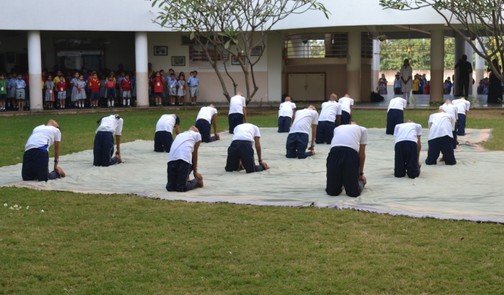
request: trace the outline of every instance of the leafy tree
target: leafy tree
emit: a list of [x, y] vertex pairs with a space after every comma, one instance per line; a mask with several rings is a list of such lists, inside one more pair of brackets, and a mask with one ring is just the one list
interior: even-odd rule
[[458, 35], [468, 40], [475, 53], [482, 57], [491, 68], [495, 75], [502, 81], [504, 81], [504, 76], [493, 62], [494, 58], [500, 65], [504, 59], [504, 19], [503, 10], [504, 0], [380, 0], [380, 5], [385, 8], [401, 10], [413, 10], [426, 8], [430, 8], [437, 12], [445, 21], [447, 25]]
[[[230, 58], [238, 62], [244, 75], [247, 103], [251, 101], [259, 88], [255, 78], [254, 67], [259, 61], [264, 51], [268, 34], [274, 25], [293, 14], [301, 14], [309, 10], [321, 11], [327, 19], [329, 13], [323, 4], [315, 0], [151, 0], [153, 8], [157, 6], [160, 10], [155, 20], [160, 25], [175, 31], [190, 33], [191, 38], [204, 52], [209, 63], [219, 79], [225, 97], [229, 101], [231, 96], [227, 89], [225, 75], [230, 80], [236, 94], [238, 85], [236, 80], [229, 72], [227, 62]], [[225, 74], [221, 73], [221, 65], [224, 69]], [[253, 50], [257, 52], [253, 55], [251, 54]]]
[[[383, 70], [399, 70], [403, 63], [404, 59], [409, 58], [414, 70], [425, 70], [430, 69], [430, 47], [431, 39], [394, 39], [392, 40], [386, 40], [381, 42], [380, 57], [380, 68]], [[444, 67], [447, 69], [453, 69], [455, 61], [453, 52], [454, 40], [453, 38], [445, 38], [445, 48]]]

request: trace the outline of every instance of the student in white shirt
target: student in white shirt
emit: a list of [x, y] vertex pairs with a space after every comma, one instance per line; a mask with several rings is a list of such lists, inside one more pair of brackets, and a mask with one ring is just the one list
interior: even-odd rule
[[457, 126], [458, 112], [458, 108], [454, 105], [450, 99], [445, 99], [445, 102], [438, 109], [442, 110], [447, 113], [454, 118], [455, 122], [455, 126], [452, 133], [453, 135], [453, 144], [454, 150], [458, 144], [457, 137]]
[[398, 124], [404, 123], [404, 110], [407, 105], [407, 100], [401, 97], [396, 97], [391, 99], [388, 106], [387, 115], [387, 119], [386, 134], [393, 135], [395, 126]]
[[[23, 180], [32, 180], [45, 181], [66, 176], [64, 172], [58, 164], [59, 158], [59, 146], [61, 139], [61, 134], [58, 123], [54, 120], [50, 119], [46, 125], [37, 126], [33, 131], [26, 143], [22, 166], [22, 176]], [[49, 160], [49, 149], [52, 144], [54, 144], [54, 170], [50, 173], [48, 168]]]
[[330, 144], [333, 136], [333, 131], [336, 126], [340, 125], [341, 121], [341, 117], [342, 111], [341, 105], [337, 101], [337, 94], [331, 93], [329, 100], [321, 104], [321, 110], [318, 121], [315, 143], [319, 144], [323, 143]]
[[455, 119], [450, 115], [441, 109], [438, 113], [430, 114], [428, 123], [429, 127], [428, 144], [428, 155], [425, 163], [428, 165], [435, 165], [440, 153], [442, 153], [446, 165], [456, 165], [456, 160], [454, 155], [453, 138], [452, 132], [455, 125]]
[[[315, 154], [315, 140], [318, 121], [318, 114], [314, 105], [310, 105], [310, 106], [295, 113], [295, 118], [287, 138], [286, 147], [286, 158], [294, 158], [303, 159]], [[311, 144], [307, 153], [306, 150], [308, 145], [310, 130], [311, 132]]]
[[[121, 137], [123, 125], [123, 119], [118, 114], [114, 114], [102, 118], [97, 121], [99, 125], [96, 131], [94, 142], [93, 155], [94, 155], [93, 164], [95, 166], [102, 166], [106, 167], [112, 165], [122, 162], [120, 146], [121, 142]], [[114, 138], [115, 136], [116, 148], [116, 157], [111, 157], [114, 153]]]
[[[190, 130], [178, 134], [172, 144], [172, 145], [167, 166], [167, 177], [168, 181], [166, 187], [167, 191], [185, 192], [199, 187], [203, 187], [203, 177], [198, 171], [198, 152], [201, 141], [201, 136], [198, 130], [194, 125], [188, 129]], [[190, 180], [188, 179], [192, 170], [195, 179]]]
[[343, 186], [346, 194], [351, 197], [358, 197], [361, 193], [367, 181], [364, 175], [364, 165], [366, 157], [365, 148], [368, 142], [367, 129], [355, 124], [338, 125], [334, 130], [334, 135], [331, 144], [331, 149], [326, 161], [327, 172], [326, 193], [332, 196], [338, 196], [342, 191]]
[[354, 99], [350, 98], [348, 94], [344, 95], [346, 96], [340, 98], [338, 101], [341, 105], [342, 110], [341, 119], [341, 124], [350, 124], [351, 122], [351, 117], [352, 107], [354, 104]]
[[285, 133], [290, 131], [290, 128], [295, 109], [296, 109], [296, 105], [293, 101], [292, 103], [291, 97], [287, 96], [286, 95], [284, 102], [283, 102], [279, 105], [278, 118], [278, 132], [281, 133]]
[[466, 119], [467, 113], [470, 109], [470, 102], [463, 97], [461, 97], [461, 98], [453, 100], [452, 102], [457, 108], [458, 113], [457, 124], [457, 135], [463, 136], [465, 135]]
[[175, 130], [175, 134], [180, 134], [180, 120], [178, 116], [174, 114], [163, 114], [159, 119], [156, 124], [154, 140], [154, 152], [169, 152], [173, 141], [173, 130]]
[[419, 160], [421, 148], [421, 143], [422, 125], [412, 122], [407, 122], [395, 125], [394, 132], [395, 144], [394, 148], [395, 152], [394, 177], [403, 177], [407, 174], [408, 178], [414, 179], [420, 175], [420, 160]]
[[[214, 105], [210, 104], [209, 106], [205, 106], [200, 109], [197, 116], [195, 125], [198, 129], [202, 137], [202, 141], [206, 143], [212, 142], [220, 139], [220, 138], [217, 132], [217, 116], [218, 112]], [[213, 126], [214, 136], [211, 136], [211, 128]]]
[[[258, 172], [269, 169], [269, 167], [266, 162], [262, 160], [262, 153], [260, 141], [261, 135], [258, 126], [248, 123], [244, 123], [235, 127], [231, 144], [228, 149], [227, 154], [227, 159], [225, 169], [227, 172], [238, 171], [245, 168], [246, 173]], [[258, 158], [259, 165], [255, 165], [253, 144], [254, 144]]]
[[239, 91], [235, 96], [231, 97], [230, 102], [229, 112], [228, 114], [229, 132], [232, 134], [236, 126], [245, 122], [247, 117], [246, 110], [246, 100]]

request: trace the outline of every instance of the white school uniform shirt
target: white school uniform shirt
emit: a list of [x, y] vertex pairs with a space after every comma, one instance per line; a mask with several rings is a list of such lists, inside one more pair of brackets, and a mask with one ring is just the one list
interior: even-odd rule
[[229, 114], [237, 113], [242, 114], [243, 114], [243, 108], [247, 107], [246, 106], [246, 102], [245, 97], [244, 97], [240, 95], [236, 95], [232, 97], [231, 96], [230, 103]]
[[207, 106], [203, 106], [198, 113], [196, 120], [203, 119], [211, 123], [212, 117], [216, 114], [218, 113], [217, 109], [213, 107]]
[[192, 154], [194, 150], [194, 147], [196, 143], [201, 141], [201, 134], [192, 130], [188, 130], [177, 135], [171, 146], [170, 152], [168, 157], [169, 161], [168, 162], [179, 160], [182, 160], [192, 165]]
[[103, 131], [106, 132], [112, 132], [114, 136], [115, 135], [121, 136], [122, 132], [123, 124], [123, 119], [116, 115], [110, 115], [102, 118], [99, 126], [96, 131], [97, 132]]
[[176, 115], [174, 114], [163, 114], [159, 119], [156, 124], [156, 127], [155, 132], [162, 131], [164, 131], [172, 133], [174, 127], [176, 123]]
[[258, 127], [257, 126], [250, 123], [242, 123], [244, 124], [237, 125], [234, 130], [233, 132], [233, 136], [232, 140], [244, 140], [254, 142], [254, 138], [257, 137], [261, 137], [261, 135]]
[[428, 140], [430, 140], [446, 136], [449, 136], [453, 138], [453, 132], [455, 125], [455, 120], [452, 116], [447, 113], [441, 112], [438, 113], [430, 114], [428, 122], [429, 130]]
[[336, 120], [337, 115], [341, 115], [342, 109], [342, 105], [335, 101], [327, 101], [321, 104], [321, 110], [318, 121], [320, 122], [322, 121], [326, 121], [335, 122]]
[[311, 126], [313, 125], [317, 125], [318, 123], [318, 115], [317, 111], [307, 108], [300, 110], [295, 113], [295, 118], [289, 133], [303, 133], [310, 134]]
[[418, 137], [421, 136], [422, 132], [422, 127], [420, 124], [412, 122], [408, 122], [404, 123], [398, 124], [395, 126], [394, 133], [395, 143], [397, 143], [403, 141], [411, 141], [416, 143], [418, 141]]
[[[458, 117], [458, 110], [456, 106], [452, 104], [443, 103], [439, 108], [441, 110], [442, 110], [454, 118], [455, 121], [457, 121]], [[456, 128], [452, 129], [455, 130], [455, 129]]]
[[296, 104], [291, 101], [286, 101], [282, 103], [279, 106], [278, 116], [281, 117], [288, 117], [292, 118], [293, 114], [293, 110], [296, 109]]
[[352, 98], [344, 96], [345, 97], [341, 97], [338, 101], [341, 105], [342, 111], [344, 111], [350, 114], [351, 112], [351, 106], [354, 105], [354, 101]]
[[392, 109], [404, 110], [406, 108], [407, 104], [407, 100], [401, 97], [395, 97], [390, 100], [388, 107], [387, 112]]
[[451, 103], [457, 107], [458, 114], [466, 114], [466, 112], [470, 110], [470, 102], [467, 100], [462, 98], [460, 99], [454, 99]]
[[199, 79], [197, 77], [191, 76], [188, 80], [188, 85], [191, 87], [198, 87], [199, 85]]
[[353, 149], [358, 152], [361, 144], [368, 144], [368, 134], [366, 128], [355, 124], [347, 124], [345, 125], [341, 125], [335, 128], [333, 137], [331, 143], [331, 147], [348, 147]]
[[49, 150], [49, 147], [55, 142], [61, 142], [61, 133], [59, 129], [53, 126], [39, 125], [33, 129], [32, 133], [28, 139], [25, 145], [25, 151], [35, 148], [44, 148], [44, 150]]

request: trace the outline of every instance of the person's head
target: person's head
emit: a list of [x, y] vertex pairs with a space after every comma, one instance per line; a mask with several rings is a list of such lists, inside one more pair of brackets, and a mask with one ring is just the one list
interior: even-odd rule
[[47, 124], [47, 126], [52, 126], [59, 129], [59, 125], [54, 119], [50, 119]]
[[291, 101], [291, 97], [290, 96], [286, 96], [284, 99], [284, 101], [289, 102]]
[[317, 111], [316, 110], [316, 107], [314, 105], [310, 105], [306, 108], [313, 110]]
[[210, 104], [209, 107], [215, 108], [214, 104]]
[[[47, 78], [48, 81], [52, 81], [52, 75], [48, 75]], [[3, 74], [1, 77], [3, 78]]]
[[79, 73], [80, 72], [75, 72], [74, 75], [75, 78], [78, 78], [80, 76]]
[[22, 80], [22, 75], [19, 74], [17, 77], [18, 80]]
[[198, 75], [198, 73], [195, 69], [195, 71], [193, 71], [193, 75], [196, 76]]
[[463, 54], [461, 58], [464, 62], [465, 61], [467, 60], [467, 55], [465, 54]]
[[185, 79], [185, 76], [184, 72], [180, 72], [178, 78], [179, 79]]
[[335, 93], [331, 93], [329, 97], [329, 100], [332, 101], [336, 101], [337, 99], [337, 95]]
[[79, 78], [79, 80], [83, 80], [84, 79], [83, 75], [80, 75]]
[[383, 72], [381, 76], [383, 78], [385, 78], [385, 74]]
[[127, 74], [124, 76], [126, 80], [129, 80], [130, 76]]
[[0, 80], [4, 80], [4, 75], [0, 73]]
[[155, 74], [156, 77], [160, 77], [160, 72], [158, 71], [156, 71]]
[[406, 66], [410, 65], [409, 64], [409, 59], [404, 59], [403, 65]]

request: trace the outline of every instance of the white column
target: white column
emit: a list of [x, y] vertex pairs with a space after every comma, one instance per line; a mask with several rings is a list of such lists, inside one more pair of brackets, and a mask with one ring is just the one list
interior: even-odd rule
[[350, 96], [356, 101], [362, 101], [361, 96], [361, 33], [358, 31], [352, 31], [348, 33], [348, 43], [347, 66], [347, 91]]
[[[479, 80], [480, 81], [484, 78], [485, 74], [485, 61], [482, 57], [477, 54], [475, 54], [475, 65], [474, 70], [475, 82], [473, 86], [473, 95], [477, 95], [477, 88], [479, 84]], [[478, 41], [477, 43], [476, 41], [476, 45], [479, 51], [483, 51], [483, 49]]]
[[136, 77], [136, 87], [137, 103], [137, 107], [149, 107], [148, 76], [148, 40], [146, 32], [135, 32], [135, 55]]
[[40, 31], [30, 31], [27, 33], [28, 49], [28, 61], [29, 83], [30, 105], [30, 111], [39, 111], [43, 110], [42, 84], [41, 65], [41, 46]]
[[374, 91], [378, 85], [378, 81], [380, 77], [380, 47], [381, 41], [376, 39], [373, 39], [373, 53], [372, 57], [371, 78], [371, 87], [370, 91]]
[[444, 35], [442, 30], [432, 30], [431, 33], [431, 46], [430, 50], [431, 58], [430, 71], [431, 69], [430, 86], [430, 102], [443, 102], [443, 97], [444, 57]]

